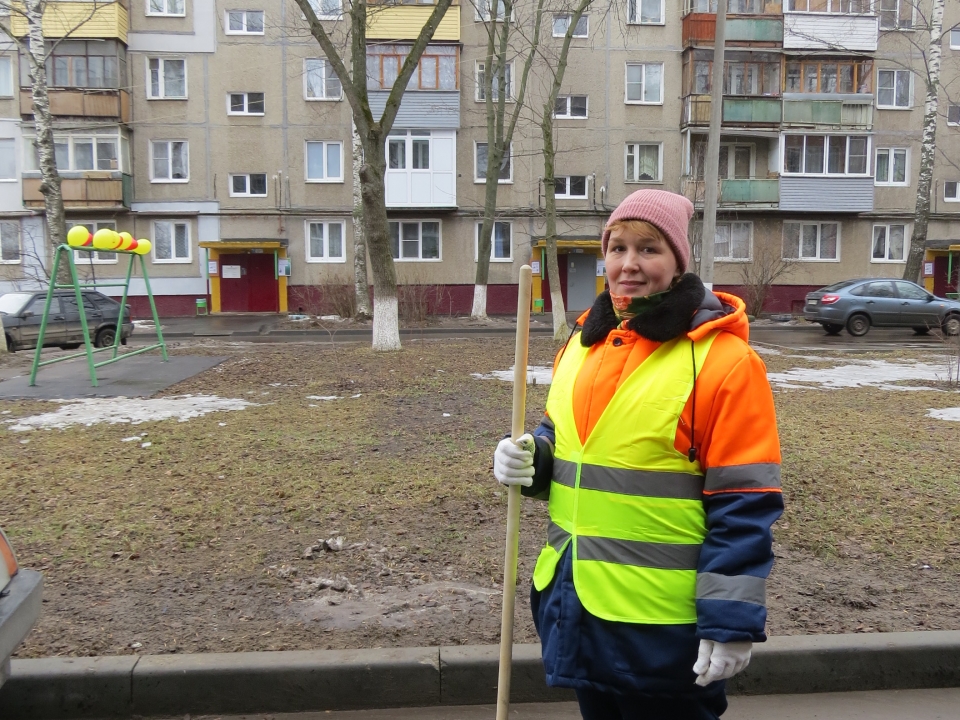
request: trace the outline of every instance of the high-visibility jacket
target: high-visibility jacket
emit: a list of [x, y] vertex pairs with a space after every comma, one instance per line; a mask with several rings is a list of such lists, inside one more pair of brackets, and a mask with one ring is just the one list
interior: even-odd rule
[[[534, 575], [536, 590], [543, 590], [553, 578], [557, 564], [568, 543], [572, 543], [574, 581], [578, 595], [587, 611], [606, 620], [637, 623], [668, 624], [697, 622], [695, 600], [699, 551], [707, 531], [703, 505], [704, 473], [699, 462], [674, 448], [677, 423], [694, 386], [693, 352], [701, 368], [716, 336], [716, 331], [695, 342], [683, 337], [663, 344], [618, 387], [596, 425], [582, 443], [577, 431], [572, 402], [574, 384], [590, 348], [571, 342], [557, 365], [546, 410], [556, 426], [556, 441], [549, 501], [548, 543], [539, 556]], [[624, 418], [633, 416], [643, 421], [624, 424]]]

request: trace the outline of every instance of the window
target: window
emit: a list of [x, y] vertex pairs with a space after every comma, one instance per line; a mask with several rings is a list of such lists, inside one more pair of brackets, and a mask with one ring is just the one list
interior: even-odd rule
[[187, 182], [189, 178], [188, 141], [164, 141], [151, 141], [152, 169], [151, 182]]
[[254, 173], [252, 174], [232, 174], [229, 176], [231, 197], [267, 197], [267, 175], [264, 173]]
[[[483, 62], [476, 62], [476, 93], [475, 97], [478, 102], [485, 102], [485, 66]], [[503, 84], [505, 91], [505, 100], [510, 102], [513, 98], [512, 93], [513, 62], [508, 62], [504, 68], [504, 75]], [[500, 96], [500, 88], [501, 86], [497, 72], [491, 82], [493, 101], [498, 101]]]
[[[477, 142], [475, 145], [475, 183], [485, 183], [488, 163], [488, 144]], [[500, 184], [512, 182], [512, 146], [506, 149], [500, 164], [500, 171], [498, 177], [498, 181]]]
[[577, 198], [581, 199], [587, 197], [586, 184], [586, 176], [560, 176], [555, 178], [555, 197], [559, 199], [568, 198]]
[[[118, 152], [118, 135], [111, 136], [77, 136], [55, 137], [55, 158], [58, 170], [63, 171], [108, 170], [121, 170]], [[28, 138], [25, 143], [26, 153], [24, 171], [39, 171], [39, 158], [37, 146], [34, 138]]]
[[[50, 42], [45, 49], [48, 55], [45, 65], [49, 87], [112, 88], [120, 88], [122, 79], [124, 88], [128, 85], [126, 78], [126, 46], [116, 40], [84, 40], [64, 39]], [[21, 54], [20, 63], [20, 86], [28, 89], [31, 85], [29, 74], [29, 61]]]
[[950, 202], [960, 202], [960, 182], [954, 181], [946, 181], [944, 184], [944, 200]]
[[154, 238], [152, 246], [153, 260], [157, 262], [181, 263], [190, 261], [190, 246], [189, 227], [186, 222], [156, 221], [152, 224], [154, 228]]
[[910, 108], [912, 104], [912, 72], [908, 70], [878, 70], [877, 108]]
[[560, 119], [585, 118], [588, 116], [588, 97], [584, 95], [572, 95], [570, 96], [558, 96], [556, 100], [554, 117]]
[[186, 99], [187, 95], [186, 76], [186, 63], [185, 59], [148, 58], [148, 80], [147, 85], [148, 99]]
[[341, 221], [307, 221], [306, 258], [307, 262], [345, 262], [345, 224]]
[[[490, 262], [508, 262], [512, 261], [512, 223], [504, 221], [494, 221], [491, 237], [491, 247]], [[476, 223], [475, 244], [475, 262], [479, 257], [479, 240], [482, 226], [482, 222]]]
[[787, 0], [787, 10], [795, 12], [810, 12], [840, 14], [869, 14], [871, 10], [871, 0]]
[[752, 235], [753, 226], [752, 222], [718, 222], [716, 226], [714, 247], [715, 259], [719, 261], [748, 261], [751, 257]]
[[[458, 60], [459, 50], [456, 45], [428, 45], [421, 57], [417, 67], [412, 74], [407, 86], [406, 90], [436, 90], [453, 91], [458, 89]], [[367, 50], [367, 87], [369, 91], [391, 90], [409, 53], [411, 45], [391, 45], [371, 44]]]
[[228, 10], [226, 14], [225, 34], [230, 35], [240, 35], [245, 34], [260, 35], [264, 34], [264, 11], [240, 10]]
[[342, 5], [341, 0], [310, 0], [310, 4], [314, 12], [319, 19], [338, 19], [342, 14]]
[[662, 89], [663, 63], [646, 64], [634, 63], [626, 63], [626, 89], [625, 102], [629, 104], [663, 104]]
[[15, 141], [13, 138], [0, 139], [0, 181], [9, 180], [18, 180], [16, 158]]
[[892, 224], [888, 225], [873, 225], [873, 241], [871, 262], [901, 262], [905, 259], [906, 225], [902, 224]]
[[18, 222], [11, 222], [5, 221], [0, 223], [0, 263], [7, 264], [19, 264], [21, 261], [20, 226]]
[[249, 115], [260, 116], [264, 115], [265, 110], [264, 93], [229, 93], [227, 96], [227, 115]]
[[307, 58], [304, 62], [304, 95], [306, 100], [340, 100], [342, 96], [342, 86], [340, 81], [329, 62], [325, 59]]
[[914, 0], [878, 0], [877, 4], [880, 17], [880, 26], [881, 30], [913, 29], [914, 23]]
[[343, 182], [342, 161], [342, 143], [326, 141], [306, 141], [306, 182]]
[[785, 222], [783, 232], [783, 258], [810, 261], [817, 261], [821, 260], [834, 261], [839, 260], [839, 235], [840, 227], [838, 223], [815, 223]]
[[[568, 31], [572, 17], [570, 14], [555, 14], [553, 17], [553, 37], [564, 37]], [[571, 37], [578, 38], [585, 38], [589, 36], [589, 29], [588, 16], [581, 15], [573, 32]]]
[[185, 16], [185, 0], [147, 0], [147, 4], [146, 15], [175, 16]]
[[13, 97], [12, 61], [11, 56], [0, 56], [0, 96], [5, 97]]
[[960, 125], [960, 104], [949, 104], [947, 111], [947, 121], [948, 125]]
[[791, 93], [813, 93], [872, 94], [873, 60], [825, 59], [810, 59], [802, 61], [790, 61], [785, 63], [784, 82], [784, 91]]
[[[90, 264], [114, 264], [118, 262], [118, 254], [111, 252], [98, 250], [88, 251], [74, 250], [74, 258], [75, 262]], [[107, 229], [116, 230], [116, 223], [112, 221], [74, 220], [68, 220], [66, 224], [68, 232], [73, 227], [78, 225], [85, 227], [93, 234], [102, 229]]]
[[427, 130], [392, 130], [386, 141], [387, 166], [384, 180], [387, 207], [440, 206], [456, 206], [456, 135], [455, 131]]
[[397, 222], [389, 222], [389, 227], [392, 250], [394, 260], [440, 260], [440, 250], [441, 238], [439, 221], [411, 221]]
[[784, 174], [825, 175], [864, 175], [868, 173], [868, 156], [869, 138], [864, 136], [785, 135], [784, 140], [784, 153], [783, 170]]
[[660, 25], [664, 24], [664, 0], [628, 0], [628, 23], [635, 24], [647, 24]]
[[650, 144], [632, 143], [626, 143], [626, 167], [625, 178], [627, 182], [658, 182], [662, 181], [661, 147], [659, 143]]
[[960, 49], [960, 29], [951, 29], [949, 37], [949, 44], [951, 49]]
[[905, 186], [909, 184], [907, 177], [907, 168], [908, 148], [878, 148], [876, 155], [875, 185]]
[[[485, 21], [489, 21], [494, 14], [494, 7], [496, 7], [495, 14], [496, 21], [503, 21], [505, 14], [505, 9], [504, 0], [479, 0], [474, 3], [476, 10], [475, 16], [477, 20]], [[496, 1], [496, 6], [493, 5]]]

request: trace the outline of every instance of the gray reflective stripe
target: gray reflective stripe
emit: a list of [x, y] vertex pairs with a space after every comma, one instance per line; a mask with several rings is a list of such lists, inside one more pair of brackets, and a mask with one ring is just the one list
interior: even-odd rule
[[695, 474], [655, 471], [634, 470], [583, 464], [581, 468], [580, 488], [610, 492], [628, 495], [680, 499], [701, 500], [704, 486], [704, 477]]
[[712, 573], [701, 573], [697, 575], [696, 592], [696, 599], [726, 600], [753, 603], [757, 605], [765, 606], [766, 602], [765, 587], [766, 582], [764, 578], [746, 575], [728, 576]]
[[577, 560], [592, 560], [662, 569], [689, 570], [697, 570], [701, 544], [672, 544], [654, 543], [587, 536], [577, 536]]
[[570, 487], [575, 487], [576, 482], [577, 464], [573, 462], [554, 458], [553, 467], [553, 480], [558, 483]]
[[570, 534], [554, 522], [550, 521], [548, 524], [547, 543], [559, 553], [563, 546], [571, 536]]
[[775, 463], [758, 463], [710, 468], [706, 471], [705, 491], [771, 488], [781, 488], [780, 465]]

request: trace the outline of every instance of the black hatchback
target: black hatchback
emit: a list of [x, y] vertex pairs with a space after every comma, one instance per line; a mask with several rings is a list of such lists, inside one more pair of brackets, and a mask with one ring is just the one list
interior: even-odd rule
[[[8, 347], [10, 351], [36, 348], [46, 299], [46, 291], [38, 292], [14, 292], [0, 295], [0, 310]], [[44, 347], [78, 348], [84, 340], [80, 314], [74, 290], [56, 290], [51, 300], [51, 306], [44, 339]], [[87, 290], [82, 292], [83, 308], [91, 338], [96, 347], [106, 347], [114, 344], [118, 317], [120, 312], [120, 303], [101, 293]], [[133, 332], [134, 326], [130, 318], [130, 305], [125, 307], [121, 341], [122, 345]]]

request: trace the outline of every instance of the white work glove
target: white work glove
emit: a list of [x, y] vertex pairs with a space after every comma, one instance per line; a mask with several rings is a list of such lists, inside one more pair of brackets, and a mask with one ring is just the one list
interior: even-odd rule
[[751, 641], [724, 643], [700, 639], [698, 658], [692, 670], [697, 674], [696, 685], [706, 686], [713, 682], [731, 677], [740, 672], [747, 667], [750, 661], [752, 646]]
[[509, 438], [502, 439], [496, 449], [494, 457], [494, 475], [501, 484], [509, 486], [520, 485], [527, 487], [532, 486], [534, 471], [533, 465], [534, 459], [535, 443], [533, 437], [528, 433], [523, 435], [515, 442]]

